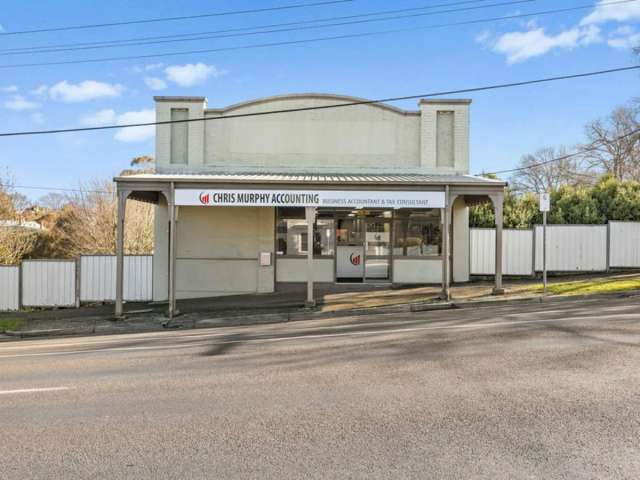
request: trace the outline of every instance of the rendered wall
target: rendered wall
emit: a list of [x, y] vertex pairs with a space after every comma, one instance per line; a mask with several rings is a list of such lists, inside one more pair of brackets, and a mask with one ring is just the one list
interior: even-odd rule
[[441, 284], [442, 280], [442, 260], [438, 259], [393, 259], [393, 283], [420, 284]]
[[470, 278], [470, 249], [469, 244], [470, 240], [469, 223], [469, 210], [462, 197], [458, 197], [454, 203], [452, 209], [453, 242], [452, 251], [452, 282], [468, 282]]
[[[383, 105], [362, 105], [270, 115], [230, 118], [219, 121], [190, 122], [188, 129], [188, 163], [184, 165], [171, 158], [171, 125], [158, 125], [156, 136], [157, 173], [196, 172], [262, 172], [373, 173], [468, 173], [469, 103], [460, 101], [439, 101], [424, 103], [419, 111], [406, 111]], [[207, 109], [204, 99], [191, 99], [164, 97], [156, 101], [157, 121], [170, 120], [172, 109], [188, 109], [189, 119], [205, 116], [211, 118], [340, 104], [355, 101], [348, 97], [314, 94], [304, 94], [268, 98], [221, 109]], [[436, 118], [438, 110], [455, 112], [451, 143], [455, 151], [455, 161], [453, 167], [439, 168], [436, 161]]]
[[[290, 282], [306, 282], [307, 263], [307, 259], [303, 258], [278, 258], [276, 266], [276, 281], [285, 283]], [[314, 282], [334, 282], [334, 258], [329, 259], [314, 259]]]
[[176, 267], [176, 298], [191, 298], [250, 293], [267, 293], [274, 291], [274, 266], [259, 266], [260, 251], [274, 253], [274, 208], [198, 207], [180, 207], [178, 217]]

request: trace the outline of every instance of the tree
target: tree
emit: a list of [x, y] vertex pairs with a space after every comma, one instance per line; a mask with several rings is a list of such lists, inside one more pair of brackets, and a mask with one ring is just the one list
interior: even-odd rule
[[[83, 254], [114, 254], [116, 239], [116, 217], [117, 203], [115, 199], [115, 188], [113, 183], [104, 181], [95, 181], [79, 188], [79, 192], [69, 198], [69, 202], [63, 206], [51, 231], [53, 249], [57, 255], [65, 257], [76, 257]], [[125, 252], [129, 254], [145, 254], [153, 251], [153, 224], [154, 212], [153, 205], [135, 201], [128, 201], [125, 219]]]
[[575, 185], [580, 184], [591, 183], [596, 179], [585, 173], [582, 164], [582, 160], [577, 157], [564, 158], [567, 154], [565, 146], [541, 148], [533, 154], [524, 155], [517, 166], [520, 170], [516, 171], [511, 177], [510, 182], [514, 191], [521, 193], [528, 192], [542, 193], [556, 189], [565, 184]]
[[130, 162], [131, 169], [126, 169], [119, 173], [123, 176], [139, 174], [144, 173], [155, 173], [155, 158], [151, 156], [147, 155], [142, 155], [133, 158]]
[[60, 210], [69, 200], [68, 196], [66, 195], [54, 192], [52, 192], [45, 195], [38, 200], [37, 204], [42, 207], [49, 210]]
[[586, 135], [589, 142], [582, 147], [584, 160], [589, 167], [600, 173], [611, 173], [616, 180], [633, 180], [640, 181], [640, 135], [631, 134], [640, 128], [640, 121], [639, 117], [640, 107], [633, 105], [616, 108], [607, 118], [594, 121], [586, 126]]

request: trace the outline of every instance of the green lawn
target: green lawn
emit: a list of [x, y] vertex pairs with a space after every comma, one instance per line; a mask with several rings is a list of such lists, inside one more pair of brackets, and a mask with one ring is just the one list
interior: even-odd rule
[[7, 331], [12, 331], [19, 330], [24, 323], [24, 319], [12, 318], [0, 318], [0, 333]]
[[[576, 295], [606, 293], [611, 293], [634, 290], [640, 290], [640, 277], [624, 277], [622, 278], [611, 278], [593, 279], [580, 281], [562, 282], [548, 284], [548, 291], [550, 294], [563, 295]], [[524, 291], [535, 293], [542, 293], [543, 289], [542, 285], [538, 284], [524, 289]]]

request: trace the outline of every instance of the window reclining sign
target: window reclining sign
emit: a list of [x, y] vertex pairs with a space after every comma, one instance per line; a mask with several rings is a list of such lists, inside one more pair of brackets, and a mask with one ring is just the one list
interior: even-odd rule
[[175, 204], [179, 206], [249, 206], [280, 207], [322, 207], [345, 208], [384, 208], [388, 209], [411, 208], [445, 208], [445, 192], [407, 191], [308, 190], [293, 190], [217, 189], [199, 190], [195, 189], [175, 189]]

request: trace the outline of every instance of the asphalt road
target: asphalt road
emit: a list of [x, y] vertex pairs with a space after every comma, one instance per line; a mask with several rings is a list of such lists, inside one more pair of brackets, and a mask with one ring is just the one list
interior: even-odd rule
[[620, 299], [507, 307], [495, 307], [225, 329], [0, 343], [0, 479], [45, 478], [367, 478], [640, 478], [640, 299]]

